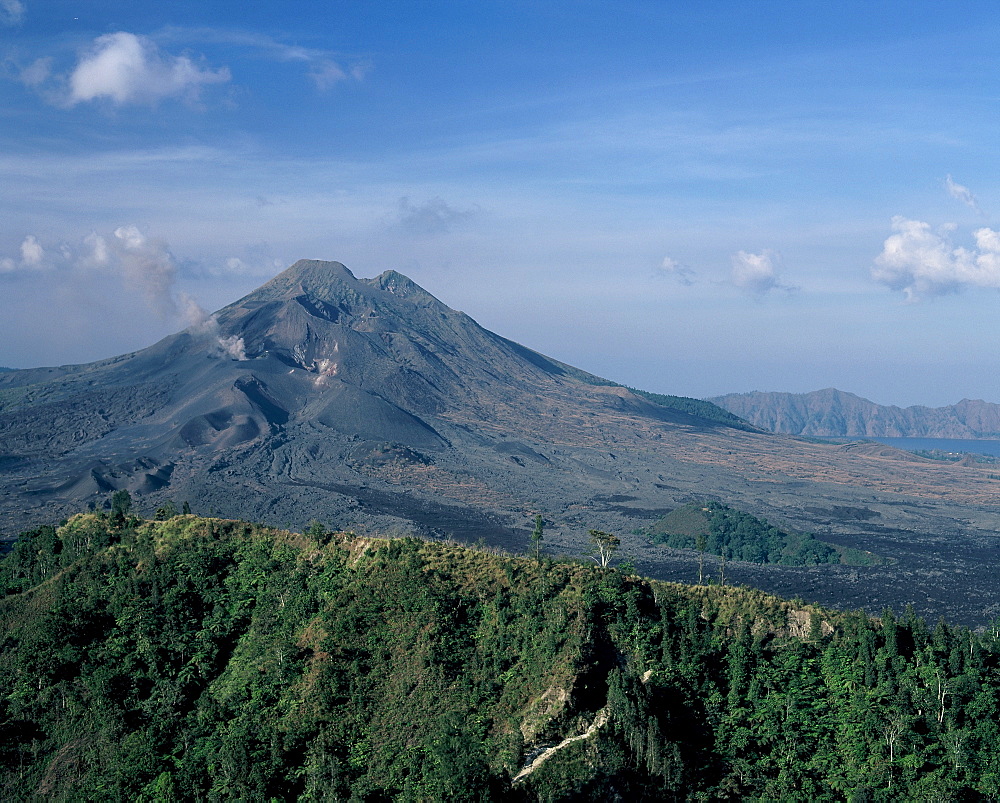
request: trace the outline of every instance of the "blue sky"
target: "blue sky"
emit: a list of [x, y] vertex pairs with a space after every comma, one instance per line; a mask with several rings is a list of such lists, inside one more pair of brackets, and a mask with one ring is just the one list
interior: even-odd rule
[[247, 293], [300, 257], [339, 260], [363, 277], [394, 268], [502, 335], [603, 376], [654, 391], [701, 397], [757, 389], [801, 392], [835, 385], [882, 403], [944, 405], [966, 397], [1000, 401], [1000, 12], [993, 3], [601, 2], [136, 3], [0, 0], [0, 364], [15, 367], [87, 361], [143, 347]]

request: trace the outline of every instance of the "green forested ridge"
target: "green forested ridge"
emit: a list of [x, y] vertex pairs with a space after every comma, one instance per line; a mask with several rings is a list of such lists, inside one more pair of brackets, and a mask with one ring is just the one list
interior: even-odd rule
[[784, 531], [763, 520], [715, 501], [689, 503], [669, 513], [649, 528], [648, 536], [652, 542], [679, 549], [697, 550], [729, 559], [759, 563], [775, 563], [783, 565], [811, 565], [829, 563], [845, 563], [851, 565], [870, 565], [882, 562], [877, 556], [859, 550], [836, 547], [819, 540], [810, 534]]
[[[911, 613], [877, 619], [781, 601], [749, 589], [655, 583], [609, 568], [501, 555], [413, 539], [384, 540], [325, 533], [317, 526], [304, 536], [249, 524], [183, 515], [158, 522], [89, 514], [26, 534], [0, 566], [0, 670], [5, 681], [0, 706], [0, 798], [94, 800], [556, 800], [607, 799], [956, 800], [1000, 797], [1000, 632], [927, 625]], [[590, 732], [557, 750], [514, 783], [523, 766], [544, 748]]]
[[756, 427], [725, 409], [711, 402], [693, 398], [655, 393], [634, 388], [628, 387], [630, 391], [658, 405], [733, 428], [748, 431], [757, 431]]

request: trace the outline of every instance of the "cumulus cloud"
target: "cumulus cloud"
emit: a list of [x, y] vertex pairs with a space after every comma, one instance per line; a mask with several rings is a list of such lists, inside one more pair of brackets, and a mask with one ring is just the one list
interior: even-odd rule
[[32, 235], [28, 235], [21, 244], [20, 249], [22, 257], [22, 264], [29, 267], [37, 267], [41, 265], [44, 257], [44, 251], [42, 247], [38, 242], [36, 237]]
[[47, 252], [35, 235], [27, 235], [21, 243], [19, 262], [7, 257], [2, 260], [7, 272], [18, 269], [36, 269], [44, 267], [79, 273], [96, 270], [106, 274], [119, 276], [128, 288], [139, 293], [151, 309], [164, 319], [179, 313], [173, 296], [178, 266], [165, 241], [147, 237], [134, 225], [118, 227], [109, 238], [91, 231], [75, 249], [65, 242]]
[[97, 37], [90, 51], [82, 57], [69, 78], [69, 105], [106, 98], [116, 105], [135, 103], [151, 104], [168, 97], [196, 98], [204, 85], [228, 82], [231, 78], [229, 70], [224, 67], [217, 70], [203, 69], [186, 56], [174, 56], [161, 52], [157, 45], [149, 38], [125, 32], [118, 32]]
[[973, 231], [975, 246], [971, 248], [954, 245], [950, 234], [956, 229], [952, 224], [935, 231], [928, 223], [895, 216], [892, 221], [893, 235], [887, 238], [872, 270], [873, 278], [891, 289], [903, 292], [908, 300], [913, 301], [925, 296], [935, 296], [957, 291], [966, 286], [990, 288], [1000, 288], [1000, 233], [986, 227]]
[[104, 237], [100, 236], [96, 232], [92, 232], [84, 238], [84, 252], [81, 257], [81, 261], [84, 267], [100, 267], [106, 265], [109, 260], [109, 252], [107, 242]]
[[984, 214], [976, 198], [968, 188], [955, 182], [950, 174], [945, 178], [945, 188], [951, 197], [961, 202], [981, 215]]
[[268, 242], [263, 241], [244, 246], [241, 256], [231, 256], [225, 260], [223, 273], [230, 275], [271, 277], [283, 270], [288, 264], [281, 258], [276, 256]]
[[470, 218], [475, 214], [473, 210], [457, 210], [439, 197], [435, 197], [422, 204], [414, 205], [408, 196], [399, 199], [398, 222], [402, 228], [412, 233], [424, 235], [442, 234], [451, 231], [454, 226]]
[[35, 271], [51, 267], [51, 261], [47, 258], [47, 254], [35, 235], [28, 235], [24, 238], [19, 247], [20, 259], [7, 256], [0, 258], [0, 274], [10, 274], [25, 271]]
[[671, 278], [683, 285], [690, 286], [694, 283], [695, 272], [691, 269], [669, 256], [665, 256], [657, 272], [657, 276], [667, 278]]
[[23, 20], [26, 10], [24, 4], [18, 0], [0, 0], [0, 22], [6, 25], [17, 25]]
[[288, 263], [276, 256], [268, 243], [263, 241], [246, 245], [239, 253], [211, 263], [196, 263], [188, 262], [180, 266], [182, 272], [187, 278], [248, 277], [270, 278], [285, 269]]
[[732, 269], [731, 274], [731, 283], [746, 292], [758, 295], [763, 295], [775, 289], [793, 289], [780, 283], [777, 269], [778, 255], [773, 251], [765, 250], [758, 254], [747, 252], [742, 250], [731, 256]]

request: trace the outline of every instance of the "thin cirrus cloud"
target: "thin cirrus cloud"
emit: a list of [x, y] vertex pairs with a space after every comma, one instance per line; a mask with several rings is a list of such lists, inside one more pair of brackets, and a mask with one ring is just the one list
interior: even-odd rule
[[949, 195], [975, 211], [980, 215], [984, 214], [974, 194], [966, 187], [955, 182], [950, 174], [945, 178], [945, 187]]
[[477, 209], [465, 210], [457, 209], [438, 196], [420, 204], [413, 204], [409, 197], [401, 197], [398, 203], [398, 225], [410, 234], [427, 235], [447, 234], [455, 227], [475, 216]]
[[69, 77], [67, 105], [105, 99], [118, 106], [135, 103], [153, 104], [168, 97], [196, 98], [205, 85], [230, 82], [231, 74], [226, 66], [215, 70], [201, 67], [186, 56], [175, 56], [162, 52], [155, 42], [147, 37], [125, 32], [118, 32], [97, 37], [91, 48], [80, 60]]
[[370, 70], [370, 64], [364, 61], [356, 60], [348, 65], [334, 53], [320, 49], [288, 44], [268, 35], [254, 32], [208, 28], [194, 28], [168, 27], [159, 34], [165, 39], [187, 42], [196, 41], [212, 45], [234, 46], [248, 52], [256, 52], [269, 61], [304, 64], [307, 68], [307, 74], [319, 91], [324, 92], [339, 83], [350, 80], [361, 81]]
[[19, 24], [23, 19], [25, 15], [26, 9], [23, 3], [18, 0], [0, 0], [0, 20], [3, 24], [11, 26]]
[[974, 247], [955, 246], [950, 235], [957, 228], [950, 224], [935, 231], [929, 223], [897, 216], [892, 219], [893, 234], [884, 241], [883, 250], [875, 260], [871, 277], [893, 290], [902, 292], [909, 301], [956, 292], [966, 287], [1000, 288], [1000, 234], [986, 226], [973, 231]]

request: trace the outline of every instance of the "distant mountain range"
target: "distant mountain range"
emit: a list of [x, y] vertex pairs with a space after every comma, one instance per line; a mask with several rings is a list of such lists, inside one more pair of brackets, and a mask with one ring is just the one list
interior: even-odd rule
[[916, 437], [970, 439], [1000, 438], [1000, 405], [980, 400], [964, 399], [956, 404], [937, 408], [922, 406], [901, 407], [880, 405], [857, 395], [831, 388], [808, 393], [758, 392], [731, 394], [714, 397], [710, 401], [757, 427], [784, 434], [829, 437]]

